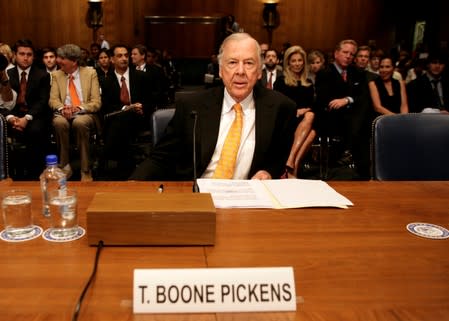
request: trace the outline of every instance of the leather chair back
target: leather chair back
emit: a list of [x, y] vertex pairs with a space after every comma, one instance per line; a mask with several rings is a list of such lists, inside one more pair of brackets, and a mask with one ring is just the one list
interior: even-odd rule
[[172, 118], [174, 114], [175, 110], [175, 108], [168, 108], [166, 109], [159, 109], [153, 112], [152, 117], [151, 123], [152, 125], [152, 141], [154, 147], [160, 139], [164, 134], [166, 128], [169, 122]]
[[372, 157], [373, 171], [373, 178], [379, 180], [449, 180], [449, 114], [425, 114], [411, 113], [407, 114], [387, 115], [377, 117], [373, 123]]

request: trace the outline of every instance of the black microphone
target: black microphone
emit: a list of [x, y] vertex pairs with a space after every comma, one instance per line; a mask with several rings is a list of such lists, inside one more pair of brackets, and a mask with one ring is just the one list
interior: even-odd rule
[[196, 148], [196, 131], [198, 115], [197, 111], [193, 110], [192, 112], [191, 110], [191, 116], [194, 120], [193, 127], [193, 147], [192, 145], [193, 153], [193, 185], [192, 189], [194, 193], [199, 193], [199, 187], [197, 183], [197, 175]]

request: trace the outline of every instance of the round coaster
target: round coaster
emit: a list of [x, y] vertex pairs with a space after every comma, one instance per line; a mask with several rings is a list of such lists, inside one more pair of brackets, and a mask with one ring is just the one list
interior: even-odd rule
[[34, 239], [38, 237], [42, 234], [43, 229], [39, 226], [35, 225], [33, 225], [33, 229], [28, 233], [22, 235], [17, 238], [11, 238], [6, 231], [6, 230], [1, 231], [0, 234], [0, 239], [4, 241], [11, 242], [21, 242], [30, 240]]
[[62, 237], [54, 234], [52, 228], [46, 229], [42, 235], [42, 236], [45, 240], [53, 242], [68, 242], [73, 241], [79, 239], [85, 235], [85, 230], [81, 227], [77, 227], [76, 230], [77, 230], [75, 234], [71, 236], [66, 237]]
[[435, 239], [445, 239], [449, 238], [449, 230], [443, 227], [434, 224], [417, 222], [418, 223], [409, 223], [407, 226], [407, 230], [412, 233], [418, 236], [426, 238]]

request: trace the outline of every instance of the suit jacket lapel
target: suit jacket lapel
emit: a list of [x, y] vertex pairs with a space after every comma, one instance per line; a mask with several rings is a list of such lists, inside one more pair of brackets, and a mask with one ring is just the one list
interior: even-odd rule
[[9, 79], [11, 86], [17, 93], [18, 95], [19, 83], [18, 71], [17, 67], [13, 67], [9, 72], [8, 71]]
[[82, 101], [85, 102], [86, 102], [87, 98], [87, 94], [89, 90], [88, 86], [91, 86], [89, 85], [87, 75], [84, 68], [80, 67], [80, 79], [82, 95]]
[[276, 120], [276, 112], [274, 107], [273, 109], [273, 102], [269, 101], [263, 97], [262, 91], [255, 86], [254, 91], [255, 113], [255, 149], [251, 168], [253, 169], [253, 164], [257, 164], [259, 156], [263, 154], [260, 150], [266, 147], [270, 142], [270, 137], [265, 134], [273, 132], [274, 125]]
[[60, 90], [59, 89], [60, 95], [60, 99], [63, 104], [65, 103], [65, 99], [67, 94], [67, 87], [68, 81], [67, 76], [63, 71], [59, 72], [58, 71], [56, 79], [53, 79], [53, 81], [55, 81], [59, 84]]
[[224, 91], [222, 86], [211, 92], [211, 96], [203, 100], [203, 104], [198, 108], [197, 141], [200, 150], [198, 151], [200, 156], [201, 166], [203, 170], [199, 172], [203, 172], [205, 170], [214, 152], [218, 137], [222, 107]]

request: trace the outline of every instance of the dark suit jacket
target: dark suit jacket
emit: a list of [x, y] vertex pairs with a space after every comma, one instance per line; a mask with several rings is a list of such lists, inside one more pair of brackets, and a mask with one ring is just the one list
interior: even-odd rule
[[[32, 115], [34, 119], [45, 118], [49, 122], [51, 113], [48, 104], [50, 88], [50, 75], [45, 71], [33, 65], [30, 70], [28, 77], [26, 95], [25, 100], [27, 104], [28, 111], [24, 111], [20, 106], [17, 105], [8, 113], [17, 116], [22, 117], [26, 114]], [[15, 67], [8, 70], [8, 75], [11, 87], [16, 91], [19, 96], [20, 92], [20, 78], [17, 67]]]
[[[141, 180], [169, 179], [180, 180], [191, 180], [193, 176], [193, 128], [194, 120], [191, 115], [192, 111], [196, 111], [198, 116], [196, 132], [197, 172], [199, 177], [206, 170], [215, 149], [218, 136], [224, 92], [224, 86], [219, 86], [199, 93], [195, 95], [190, 95], [176, 104], [175, 115], [167, 127], [166, 134], [155, 147], [148, 159], [141, 163], [130, 179]], [[296, 104], [288, 98], [278, 92], [266, 89], [260, 86], [256, 86], [253, 91], [255, 102], [255, 150], [249, 174], [250, 178], [259, 170], [267, 170], [275, 178], [279, 178], [285, 168], [285, 164], [290, 150], [296, 125]]]
[[[438, 108], [435, 103], [433, 88], [429, 78], [426, 74], [424, 74], [412, 81], [407, 85], [407, 90], [409, 109], [410, 112], [421, 112], [425, 108]], [[449, 110], [449, 79], [443, 75], [441, 79], [443, 90], [443, 99], [444, 103], [441, 109]]]
[[131, 103], [140, 103], [143, 105], [144, 115], [140, 115], [131, 110], [110, 116], [112, 112], [116, 112], [121, 110], [123, 106], [120, 100], [120, 85], [114, 72], [110, 77], [105, 78], [102, 88], [102, 102], [101, 113], [105, 116], [103, 128], [104, 150], [105, 159], [130, 159], [129, 153], [132, 142], [135, 140], [139, 132], [146, 130], [150, 128], [150, 116], [152, 112], [152, 106], [149, 102], [150, 90], [149, 92], [147, 78], [145, 72], [129, 68], [129, 86]]
[[[143, 71], [139, 71], [129, 67], [129, 87], [131, 103], [135, 103], [139, 102], [143, 104], [144, 111], [146, 115], [150, 115], [152, 111], [150, 102], [149, 101], [148, 79]], [[120, 100], [120, 85], [114, 71], [112, 71], [111, 76], [104, 79], [102, 87], [102, 106], [101, 110], [104, 115], [113, 112], [121, 110], [123, 106]]]
[[[366, 72], [353, 65], [348, 66], [347, 71], [347, 81], [345, 82], [336, 68], [334, 64], [330, 65], [317, 73], [315, 85], [316, 95], [316, 106], [315, 111], [317, 116], [315, 119], [316, 127], [320, 135], [338, 136], [342, 138], [342, 143], [344, 150], [350, 150], [354, 158], [355, 165], [360, 177], [368, 178], [370, 164], [369, 160], [371, 124], [373, 109], [368, 89]], [[349, 97], [355, 101], [349, 105], [336, 110], [328, 110], [329, 102], [335, 99]]]
[[[334, 64], [330, 65], [317, 73], [315, 85], [316, 95], [316, 111], [318, 115], [321, 130], [325, 130], [338, 131], [330, 134], [343, 134], [339, 130], [347, 131], [348, 135], [359, 135], [360, 125], [365, 122], [363, 119], [370, 110], [370, 102], [366, 76], [365, 72], [352, 65], [348, 66], [347, 71], [347, 82], [343, 81], [341, 76]], [[331, 100], [350, 96], [354, 101], [351, 105], [335, 110], [329, 111], [328, 106]], [[329, 121], [333, 123], [329, 125]], [[328, 127], [335, 127], [331, 129]]]
[[[268, 74], [267, 69], [264, 68], [262, 71], [262, 76], [259, 81], [260, 84], [264, 87], [266, 87], [268, 80]], [[283, 76], [282, 68], [279, 67], [281, 66], [276, 66], [276, 81], [279, 77]], [[272, 85], [274, 85], [274, 80]]]

